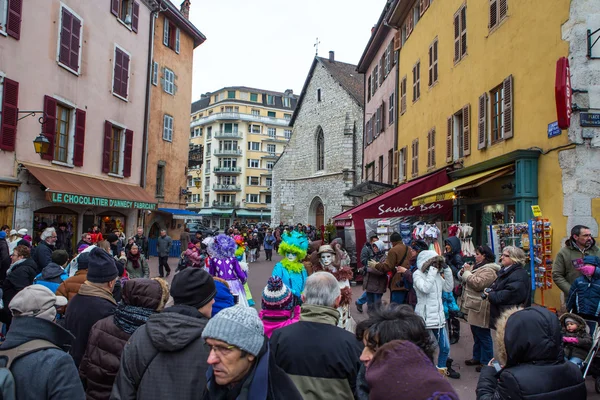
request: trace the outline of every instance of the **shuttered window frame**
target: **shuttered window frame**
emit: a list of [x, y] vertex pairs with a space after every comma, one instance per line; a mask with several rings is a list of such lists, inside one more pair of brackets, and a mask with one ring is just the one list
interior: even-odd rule
[[428, 56], [429, 60], [428, 79], [429, 77], [428, 85], [430, 88], [435, 85], [438, 81], [438, 38], [436, 37], [430, 46]]
[[0, 149], [6, 151], [14, 151], [17, 137], [18, 111], [18, 105], [19, 83], [0, 75]]
[[401, 83], [400, 110], [400, 115], [402, 115], [406, 112], [407, 106], [407, 77], [406, 75], [402, 78]]
[[417, 61], [413, 67], [412, 73], [413, 77], [413, 103], [419, 100], [420, 98], [420, 61], [421, 60]]
[[122, 47], [116, 44], [114, 46], [113, 61], [112, 94], [124, 101], [128, 102], [129, 84], [132, 58], [131, 60], [131, 54]]
[[[57, 63], [62, 67], [72, 73], [78, 76], [81, 74], [81, 68], [82, 40], [84, 24], [84, 20], [74, 11], [66, 5], [61, 3], [59, 14], [58, 32], [56, 56]], [[65, 13], [73, 20], [67, 29], [63, 30]], [[72, 32], [75, 22], [78, 22], [79, 26], [78, 32]], [[78, 41], [74, 44], [74, 39]]]
[[[138, 32], [139, 19], [140, 3], [136, 1], [126, 0], [110, 0], [111, 8], [111, 12], [117, 19], [120, 23], [128, 29], [136, 33]], [[121, 10], [123, 1], [127, 1], [129, 5], [128, 9], [127, 14], [124, 18], [121, 14]], [[129, 22], [126, 21], [128, 15], [130, 18]]]
[[1, 11], [6, 13], [1, 17], [5, 17], [7, 19], [4, 21], [0, 20], [0, 22], [3, 22], [4, 28], [3, 32], [17, 40], [20, 40], [21, 25], [23, 9], [23, 0], [7, 0], [6, 5], [6, 9]]
[[414, 139], [412, 143], [412, 177], [414, 178], [418, 176], [419, 174], [418, 170], [419, 164], [418, 166], [419, 146], [419, 141], [418, 139]]
[[466, 14], [466, 4], [463, 4], [456, 12], [453, 17], [454, 48], [454, 64], [459, 63], [467, 54], [467, 37]]
[[[131, 177], [133, 139], [134, 133], [121, 124], [110, 120], [105, 120], [103, 133], [103, 138], [104, 144], [102, 156], [102, 172], [107, 174], [110, 176], [120, 178]], [[119, 155], [119, 173], [115, 174], [110, 172], [111, 151], [113, 128], [117, 129], [120, 135], [119, 142], [120, 146]]]
[[[86, 111], [80, 109], [74, 104], [64, 99], [59, 99], [46, 95], [44, 98], [44, 106], [45, 122], [42, 126], [42, 130], [45, 136], [50, 142], [47, 153], [41, 155], [42, 159], [48, 160], [55, 164], [70, 167], [74, 166], [79, 167], [83, 166], [84, 159], [86, 128]], [[55, 142], [59, 119], [57, 113], [59, 104], [61, 108], [69, 110], [68, 142], [67, 155], [67, 163], [59, 161], [54, 159], [55, 151]]]
[[428, 171], [435, 169], [436, 163], [436, 155], [435, 151], [436, 141], [436, 130], [437, 129], [433, 128], [428, 132], [428, 142], [427, 155], [428, 153], [427, 165]]
[[502, 23], [508, 15], [508, 0], [489, 0], [489, 19], [488, 28], [490, 31], [490, 33], [496, 30]]

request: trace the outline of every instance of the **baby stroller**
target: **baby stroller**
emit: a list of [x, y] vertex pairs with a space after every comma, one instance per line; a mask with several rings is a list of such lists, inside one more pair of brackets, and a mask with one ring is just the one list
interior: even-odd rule
[[592, 338], [592, 346], [582, 366], [584, 379], [589, 374], [595, 379], [595, 391], [600, 394], [600, 358], [597, 356], [600, 349], [600, 330], [598, 327], [598, 322], [593, 320], [585, 320], [588, 326], [590, 335]]

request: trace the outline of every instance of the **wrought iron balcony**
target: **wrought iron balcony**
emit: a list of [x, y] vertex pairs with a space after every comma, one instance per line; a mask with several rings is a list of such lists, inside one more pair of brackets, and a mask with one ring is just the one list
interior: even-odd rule
[[240, 204], [239, 202], [220, 202], [215, 200], [214, 202], [213, 200], [213, 207], [218, 208], [239, 208]]
[[241, 185], [237, 184], [214, 184], [213, 186], [213, 190], [222, 192], [227, 191], [227, 192], [236, 191], [241, 191]]
[[212, 171], [216, 174], [237, 174], [241, 173], [241, 167], [214, 167]]
[[215, 149], [212, 153], [216, 156], [242, 156], [242, 150], [240, 149]]

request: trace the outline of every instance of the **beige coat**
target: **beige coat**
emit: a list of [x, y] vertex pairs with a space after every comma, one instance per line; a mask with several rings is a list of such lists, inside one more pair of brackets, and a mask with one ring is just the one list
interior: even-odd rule
[[490, 302], [486, 299], [482, 299], [481, 295], [484, 289], [489, 287], [496, 279], [497, 273], [500, 269], [499, 265], [493, 263], [482, 266], [471, 272], [465, 270], [460, 278], [463, 283], [463, 292], [459, 301], [461, 310], [466, 316], [468, 322], [472, 325], [483, 328], [489, 328], [490, 320]]

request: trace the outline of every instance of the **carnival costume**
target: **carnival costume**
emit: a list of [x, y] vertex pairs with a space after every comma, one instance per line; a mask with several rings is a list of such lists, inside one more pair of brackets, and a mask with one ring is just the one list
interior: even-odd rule
[[[247, 275], [249, 271], [249, 267], [246, 261], [246, 243], [241, 235], [235, 235], [233, 238], [237, 246], [235, 253], [235, 255], [243, 270]], [[244, 288], [249, 306], [254, 306], [255, 304], [250, 291], [247, 280], [244, 284]]]
[[[343, 265], [335, 250], [329, 245], [321, 245], [316, 257], [312, 257], [312, 268], [313, 272], [324, 271], [331, 273], [337, 279], [341, 292], [341, 298], [338, 310], [341, 315], [337, 326], [354, 333], [356, 327], [356, 323], [350, 314], [350, 306], [352, 298], [352, 293], [350, 281], [353, 277], [353, 273], [350, 267]], [[324, 260], [323, 254], [330, 254], [331, 258], [328, 265]]]
[[282, 241], [277, 252], [284, 257], [281, 261], [276, 264], [271, 275], [280, 277], [284, 284], [291, 290], [293, 295], [296, 297], [298, 302], [301, 302], [301, 296], [305, 286], [307, 278], [307, 273], [302, 261], [306, 257], [308, 246], [308, 238], [302, 233], [293, 230], [291, 233], [285, 233], [281, 235]]
[[247, 274], [243, 269], [235, 256], [236, 244], [232, 238], [223, 234], [219, 234], [213, 241], [209, 254], [212, 254], [209, 263], [209, 273], [213, 276], [226, 280], [233, 295], [238, 295], [238, 304], [244, 306], [248, 306], [244, 284], [247, 279]]

